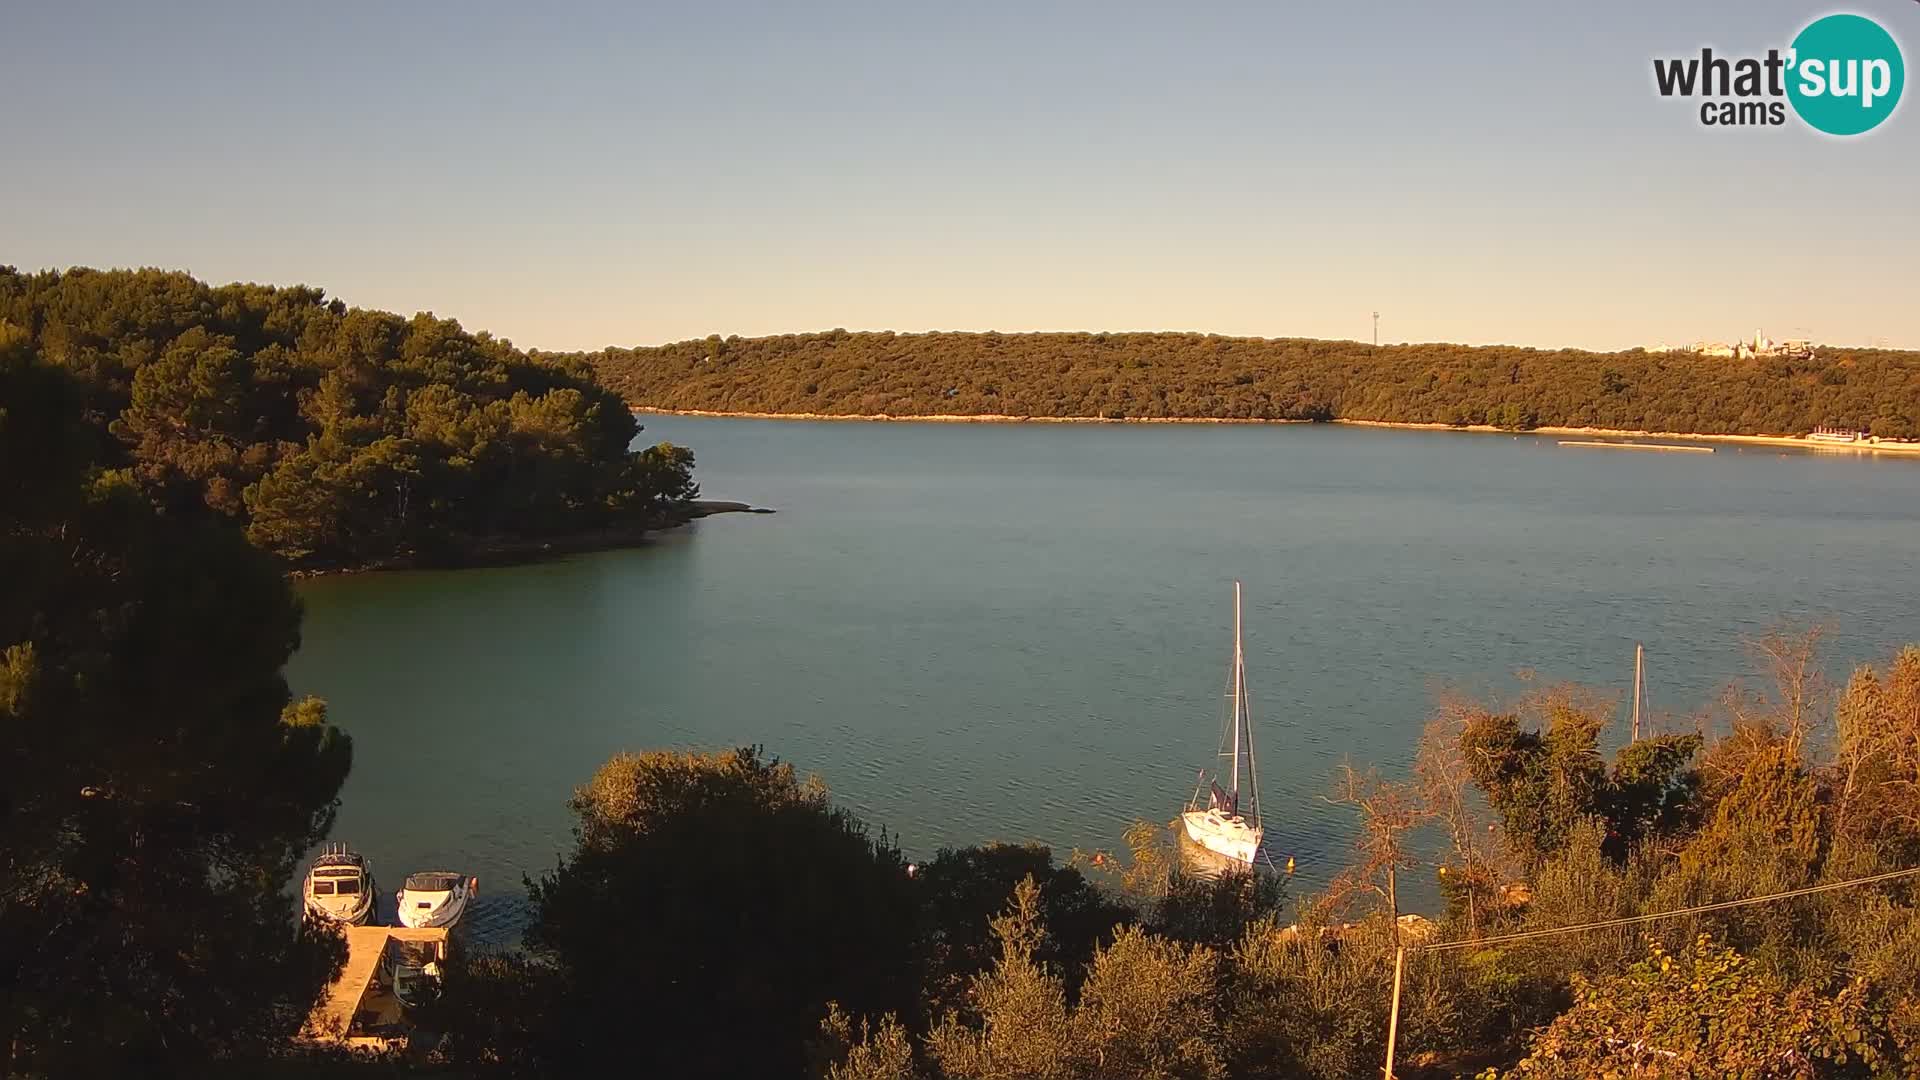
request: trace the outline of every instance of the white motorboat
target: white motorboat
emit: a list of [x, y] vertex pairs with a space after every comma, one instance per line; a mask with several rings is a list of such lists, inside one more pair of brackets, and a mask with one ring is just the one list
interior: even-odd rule
[[306, 911], [321, 920], [345, 925], [364, 925], [372, 919], [377, 892], [368, 859], [341, 842], [327, 842], [308, 870], [303, 886], [303, 903]]
[[458, 923], [477, 894], [477, 879], [446, 871], [429, 871], [409, 875], [397, 895], [397, 914], [401, 926], [413, 928], [449, 928]]
[[[1234, 639], [1230, 695], [1232, 703], [1227, 731], [1223, 737], [1220, 758], [1231, 762], [1225, 789], [1217, 776], [1210, 778], [1203, 769], [1194, 797], [1181, 815], [1182, 829], [1195, 844], [1237, 863], [1252, 865], [1260, 853], [1263, 836], [1241, 634], [1241, 583], [1234, 582]], [[1245, 758], [1252, 815], [1241, 812], [1241, 759]]]

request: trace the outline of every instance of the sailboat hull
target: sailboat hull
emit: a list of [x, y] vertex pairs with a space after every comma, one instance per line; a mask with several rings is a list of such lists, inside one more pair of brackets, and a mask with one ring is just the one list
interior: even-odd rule
[[1248, 824], [1240, 815], [1227, 816], [1214, 809], [1186, 811], [1181, 815], [1182, 827], [1188, 838], [1205, 849], [1232, 860], [1251, 866], [1257, 857], [1262, 839], [1262, 829]]

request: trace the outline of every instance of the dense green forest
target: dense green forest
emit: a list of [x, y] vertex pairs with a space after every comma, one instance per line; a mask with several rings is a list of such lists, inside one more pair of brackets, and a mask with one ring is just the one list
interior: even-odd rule
[[0, 266], [0, 328], [78, 381], [80, 413], [91, 427], [102, 467], [123, 475], [167, 515], [204, 514], [239, 524], [252, 542], [304, 568], [389, 563], [448, 563], [591, 530], [639, 530], [669, 522], [694, 489], [689, 452], [665, 445], [634, 454], [629, 448], [640, 429], [622, 402], [577, 361], [529, 356], [506, 342], [424, 313], [410, 318], [347, 306], [312, 287], [210, 286], [184, 274], [154, 270], [20, 273]]
[[246, 543], [235, 526], [208, 515], [161, 513], [118, 463], [120, 455], [81, 414], [90, 387], [57, 366], [40, 363], [18, 333], [0, 333], [0, 1029], [0, 1074], [58, 1076], [163, 1075], [284, 1041], [329, 979], [344, 950], [330, 934], [295, 933], [287, 886], [303, 853], [327, 834], [352, 749], [315, 699], [292, 701], [282, 670], [299, 640], [300, 608], [276, 559]]
[[1341, 419], [1525, 428], [1560, 426], [1714, 434], [1803, 434], [1821, 425], [1861, 428], [1887, 438], [1920, 438], [1920, 352], [1823, 347], [1811, 358], [1714, 358], [1686, 353], [1594, 352], [1427, 344], [1372, 347], [1353, 341], [1238, 338], [1188, 333], [853, 333], [838, 331], [748, 339], [714, 337], [649, 348], [603, 350], [581, 356], [632, 403], [654, 408], [843, 415], [992, 415], [1095, 418]]

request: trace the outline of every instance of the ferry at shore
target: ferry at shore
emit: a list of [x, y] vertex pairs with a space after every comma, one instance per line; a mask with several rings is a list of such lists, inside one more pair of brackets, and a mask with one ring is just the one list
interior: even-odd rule
[[1867, 433], [1856, 429], [1822, 426], [1814, 429], [1807, 437], [1810, 442], [1841, 445], [1854, 445], [1868, 443], [1872, 437]]

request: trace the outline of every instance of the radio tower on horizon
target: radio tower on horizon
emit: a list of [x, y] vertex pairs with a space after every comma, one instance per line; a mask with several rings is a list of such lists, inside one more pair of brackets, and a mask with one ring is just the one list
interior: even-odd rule
[[1380, 314], [1377, 310], [1372, 312], [1373, 328], [1373, 346], [1377, 351], [1378, 341], [1378, 325]]

